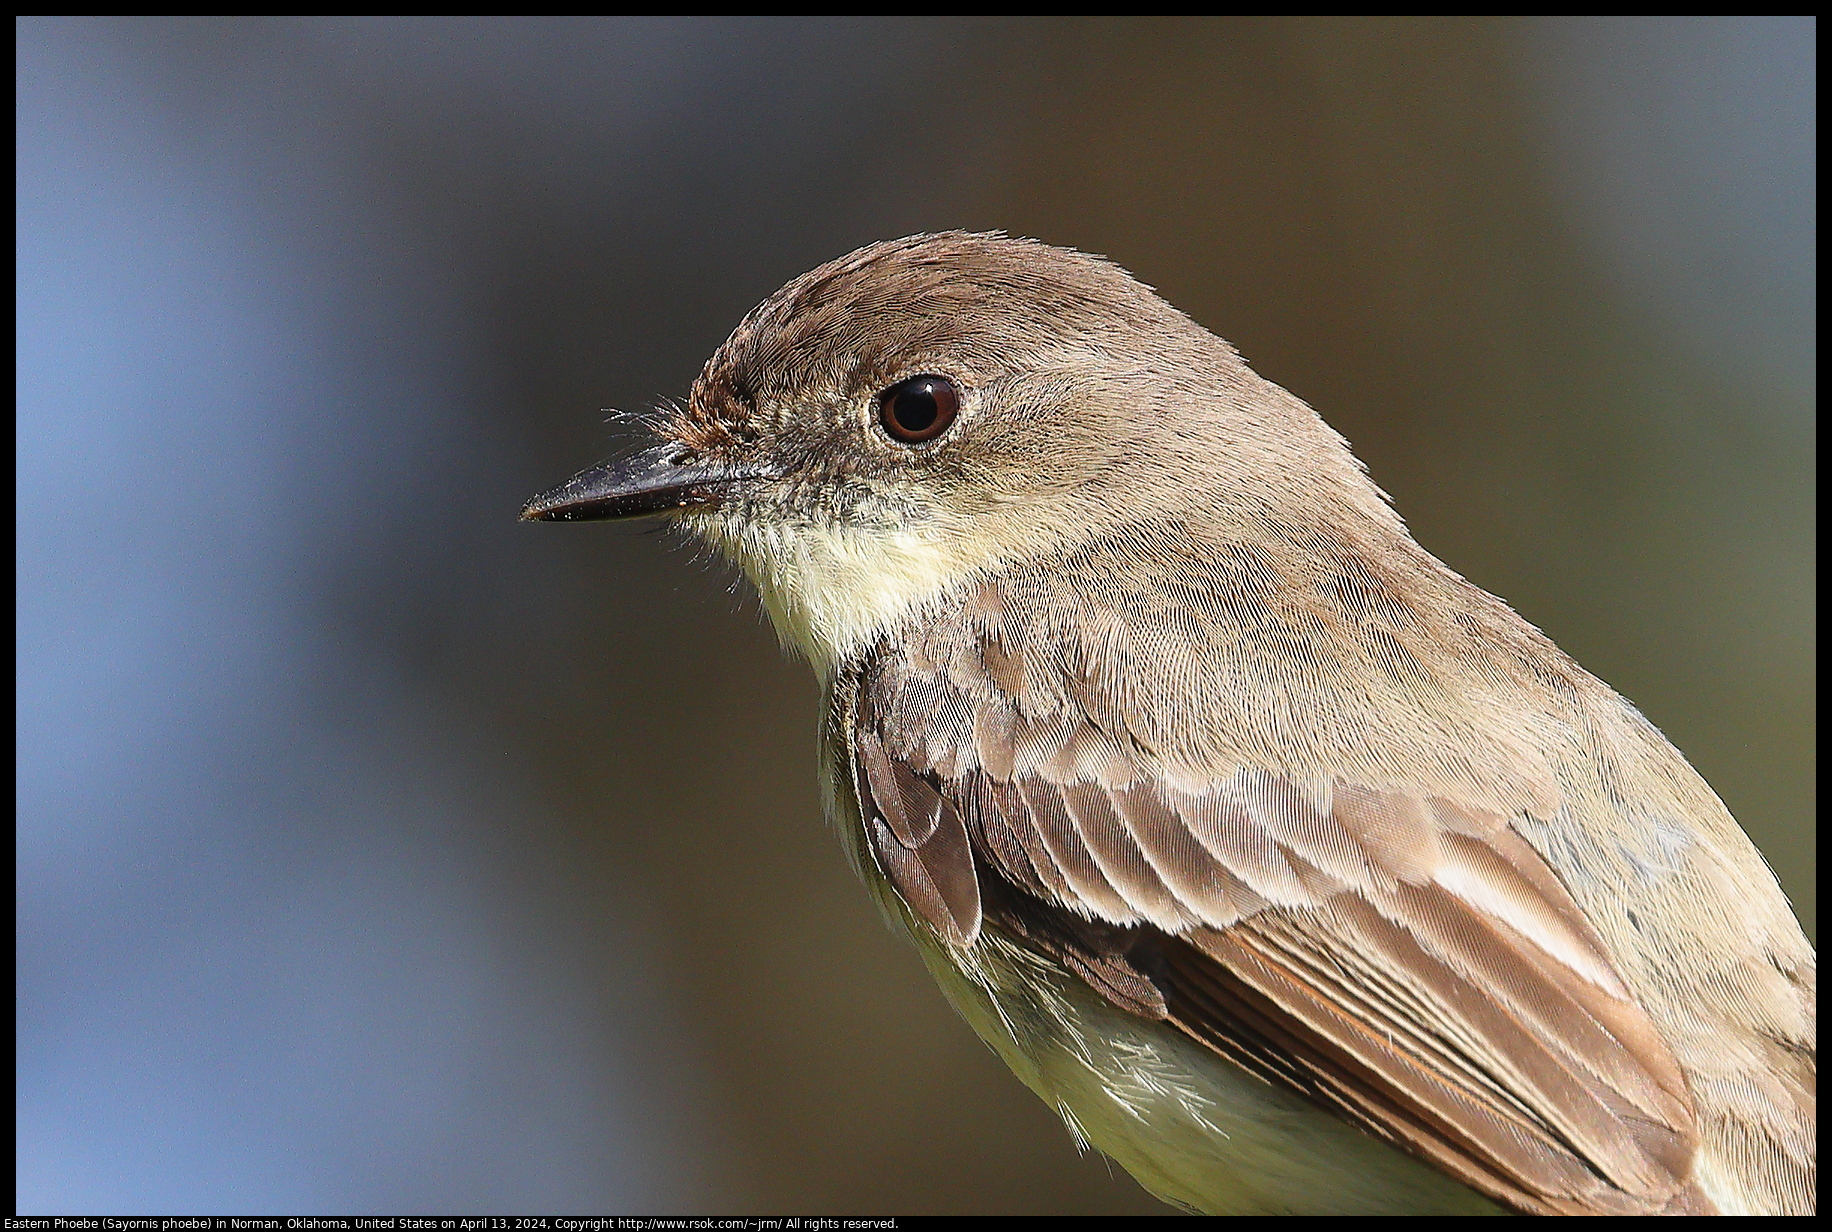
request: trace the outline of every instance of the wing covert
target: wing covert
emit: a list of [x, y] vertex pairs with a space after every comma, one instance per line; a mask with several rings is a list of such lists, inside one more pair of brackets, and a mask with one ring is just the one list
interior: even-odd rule
[[[1500, 815], [1458, 801], [1383, 785], [1295, 778], [1260, 767], [1229, 766], [1201, 783], [1163, 773], [1125, 732], [1106, 731], [1062, 689], [1049, 709], [947, 670], [881, 655], [860, 675], [854, 719], [855, 779], [871, 854], [911, 911], [953, 946], [971, 945], [984, 923], [1058, 960], [1121, 1009], [1166, 1022], [1272, 1082], [1294, 1088], [1515, 1209], [1553, 1213], [1659, 1212], [1686, 1187], [1696, 1133], [1685, 1083], [1669, 1051], [1617, 976], [1604, 945], [1544, 862]], [[1016, 656], [984, 650], [983, 662], [1017, 679]]]

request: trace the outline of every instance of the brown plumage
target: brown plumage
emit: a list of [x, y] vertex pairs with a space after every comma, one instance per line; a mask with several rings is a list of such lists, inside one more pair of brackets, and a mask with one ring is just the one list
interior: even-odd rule
[[[1684, 1082], [1670, 1052], [1617, 976], [1605, 946], [1556, 878], [1500, 814], [1456, 800], [1442, 781], [1397, 790], [1343, 780], [1298, 784], [1285, 774], [1242, 766], [1224, 778], [1178, 787], [1161, 770], [1163, 725], [1126, 715], [1125, 686], [1149, 682], [1152, 666], [1129, 661], [1130, 637], [1074, 646], [1070, 673], [1016, 664], [1007, 647], [1065, 649], [1037, 635], [1064, 586], [1115, 588], [1115, 572], [1086, 546], [985, 583], [956, 611], [862, 661], [854, 747], [872, 855], [910, 909], [955, 945], [969, 944], [982, 921], [1026, 937], [1049, 931], [1051, 950], [1125, 1010], [1163, 1018], [1274, 1080], [1288, 1083], [1515, 1208], [1542, 1213], [1649, 1213], [1686, 1190], [1697, 1132]], [[1182, 615], [1159, 626], [1156, 663], [1223, 665], [1247, 637], [1202, 583], [1216, 572], [1191, 567]], [[1079, 919], [1129, 929], [1119, 954], [1075, 937]], [[1135, 632], [1151, 628], [1148, 596], [1112, 596]], [[977, 881], [997, 878], [1002, 891], [983, 905]], [[1162, 1006], [1134, 988], [1156, 987]]]
[[[947, 992], [1023, 1078], [1166, 1198], [1219, 1211], [1453, 1209], [1464, 1186], [1513, 1211], [1553, 1214], [1805, 1213], [1814, 1207], [1814, 959], [1768, 869], [1709, 788], [1648, 722], [1508, 609], [1418, 548], [1344, 445], [1304, 404], [1252, 373], [1231, 349], [1109, 263], [1027, 241], [953, 233], [875, 245], [798, 279], [751, 314], [708, 364], [685, 411], [658, 429], [692, 473], [617, 489], [668, 492], [668, 507], [745, 566], [785, 638], [814, 660], [828, 687], [829, 806], [867, 882], [914, 936]], [[1256, 1181], [1231, 1133], [1206, 1134], [1208, 1103], [1255, 1104], [1229, 1073], [1264, 1082], [1269, 1143], [1336, 1142], [1294, 1108], [1341, 1120], [1458, 1183], [1441, 1194], [1414, 1178], [1343, 1194], [1293, 1178]], [[878, 427], [880, 391], [922, 372], [960, 389], [960, 420], [931, 442], [901, 445]], [[535, 516], [593, 516], [576, 488], [532, 508]]]

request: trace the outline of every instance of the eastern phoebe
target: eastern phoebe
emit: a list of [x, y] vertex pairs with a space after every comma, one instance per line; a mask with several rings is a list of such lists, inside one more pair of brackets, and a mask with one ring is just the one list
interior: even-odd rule
[[1815, 1205], [1815, 958], [1771, 872], [1711, 789], [1650, 723], [1513, 612], [1419, 548], [1342, 439], [1305, 406], [1113, 263], [1031, 241], [947, 232], [870, 245], [793, 281], [746, 317], [697, 378], [687, 406], [652, 423], [658, 444], [584, 472], [526, 507], [528, 519], [581, 520], [665, 513], [742, 566], [785, 642], [810, 659], [825, 689], [825, 804], [860, 875], [971, 1026], [1070, 1126], [1166, 1201], [1212, 1213], [1810, 1213]]

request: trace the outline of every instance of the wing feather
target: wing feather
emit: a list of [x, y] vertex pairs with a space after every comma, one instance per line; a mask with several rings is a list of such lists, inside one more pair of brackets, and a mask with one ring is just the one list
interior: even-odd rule
[[1178, 933], [1200, 921], [1165, 884], [1121, 820], [1110, 794], [1096, 783], [1076, 781], [1052, 789], [1059, 794], [1073, 831], [1080, 836], [1103, 876], [1132, 910], [1166, 932]]
[[[1685, 1187], [1696, 1137], [1688, 1095], [1672, 1055], [1622, 984], [1601, 941], [1541, 857], [1495, 812], [1387, 784], [1297, 779], [1266, 767], [1227, 766], [1202, 783], [1156, 770], [1131, 733], [1094, 719], [1066, 686], [1047, 698], [1035, 688], [1038, 659], [989, 638], [978, 646], [979, 689], [957, 653], [920, 665], [881, 654], [859, 679], [855, 718], [856, 783], [873, 858], [911, 910], [953, 946], [971, 945], [983, 922], [1062, 963], [1118, 1007], [1167, 1022], [1265, 1079], [1300, 1092], [1519, 1211], [1604, 1214], [1660, 1211]], [[1004, 693], [997, 682], [1031, 690], [1028, 698]]]
[[1061, 904], [1076, 913], [1124, 925], [1136, 924], [1142, 916], [1110, 882], [1090, 852], [1058, 789], [1034, 776], [1026, 776], [1016, 781], [1017, 789], [1043, 846], [1069, 886], [1071, 895]]
[[1203, 846], [1190, 825], [1179, 815], [1177, 804], [1160, 785], [1145, 779], [1113, 790], [1110, 797], [1115, 812], [1168, 893], [1201, 923], [1213, 927], [1224, 927], [1263, 908], [1266, 903]]
[[982, 921], [982, 908], [971, 843], [956, 807], [935, 788], [915, 776], [906, 764], [890, 760], [876, 736], [862, 732], [856, 748], [859, 765], [855, 780], [861, 801], [871, 801], [870, 813], [861, 813], [874, 857], [907, 905], [953, 944], [964, 945], [976, 940]]

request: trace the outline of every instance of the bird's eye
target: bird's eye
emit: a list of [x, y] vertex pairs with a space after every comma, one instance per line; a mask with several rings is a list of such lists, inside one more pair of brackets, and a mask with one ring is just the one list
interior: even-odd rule
[[942, 376], [920, 375], [887, 388], [879, 397], [880, 419], [886, 432], [895, 440], [909, 445], [931, 440], [945, 432], [955, 419], [959, 409], [959, 393], [953, 382]]

